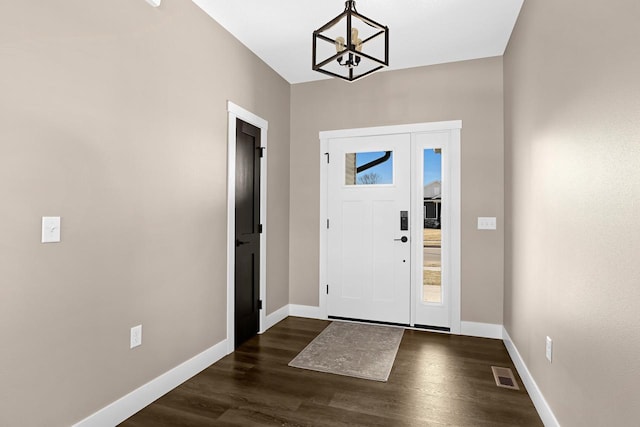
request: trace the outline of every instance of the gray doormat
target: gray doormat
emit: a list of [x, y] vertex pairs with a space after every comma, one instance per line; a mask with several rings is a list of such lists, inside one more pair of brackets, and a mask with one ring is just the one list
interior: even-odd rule
[[386, 382], [391, 371], [405, 329], [382, 326], [339, 322], [333, 322], [326, 328], [303, 350], [288, 364], [293, 367], [371, 380]]

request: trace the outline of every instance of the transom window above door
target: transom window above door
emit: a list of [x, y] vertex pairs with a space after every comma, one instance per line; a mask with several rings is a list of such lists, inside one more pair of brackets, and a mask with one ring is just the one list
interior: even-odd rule
[[393, 184], [393, 151], [374, 151], [368, 152], [345, 153], [345, 185], [349, 186], [372, 185], [386, 185]]

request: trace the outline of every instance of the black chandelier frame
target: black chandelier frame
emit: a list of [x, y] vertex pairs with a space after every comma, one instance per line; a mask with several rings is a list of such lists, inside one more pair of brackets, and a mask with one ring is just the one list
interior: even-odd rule
[[[324, 74], [346, 80], [351, 82], [371, 74], [389, 65], [389, 31], [388, 27], [358, 13], [355, 7], [355, 1], [349, 0], [345, 2], [345, 10], [333, 19], [318, 29], [313, 32], [312, 69]], [[378, 31], [373, 34], [362, 41], [362, 51], [366, 43], [380, 36], [384, 36], [384, 59], [380, 59], [363, 52], [356, 49], [356, 45], [352, 39], [352, 22], [353, 16]], [[346, 16], [346, 35], [344, 49], [318, 63], [317, 56], [317, 44], [319, 40], [335, 45], [336, 40], [321, 34], [338, 23]], [[378, 65], [366, 72], [359, 75], [353, 72], [357, 67], [360, 61], [360, 57], [369, 59]], [[344, 76], [322, 68], [335, 60], [339, 61], [340, 65], [348, 67], [348, 76]], [[344, 55], [348, 55], [350, 59], [344, 65], [341, 60]]]

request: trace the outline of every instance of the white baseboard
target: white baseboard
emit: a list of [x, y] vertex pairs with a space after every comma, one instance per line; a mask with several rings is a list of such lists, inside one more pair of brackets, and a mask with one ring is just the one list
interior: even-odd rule
[[111, 427], [120, 423], [136, 413], [168, 392], [219, 360], [227, 354], [227, 342], [224, 340], [147, 383], [74, 425], [73, 427]]
[[290, 304], [289, 307], [289, 315], [291, 316], [308, 318], [315, 319], [324, 319], [321, 315], [320, 307], [300, 305]]
[[514, 344], [505, 328], [503, 328], [503, 340], [510, 356], [522, 380], [545, 427], [559, 427], [560, 425], [528, 369], [525, 363]]
[[473, 322], [461, 321], [461, 335], [486, 338], [499, 339], [503, 339], [503, 326], [498, 324], [493, 324]]
[[272, 313], [266, 316], [265, 320], [265, 324], [263, 326], [261, 333], [263, 333], [275, 325], [289, 316], [289, 305], [286, 305]]

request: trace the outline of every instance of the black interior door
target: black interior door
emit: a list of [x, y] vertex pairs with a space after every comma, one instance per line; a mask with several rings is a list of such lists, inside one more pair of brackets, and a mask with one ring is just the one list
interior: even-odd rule
[[259, 329], [259, 303], [260, 295], [259, 291], [260, 261], [260, 160], [261, 156], [260, 141], [260, 130], [256, 127], [242, 121], [238, 119], [236, 125], [236, 163], [235, 208], [235, 344], [236, 348], [250, 338], [256, 335]]

